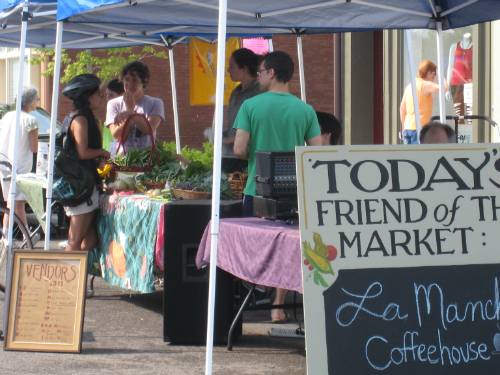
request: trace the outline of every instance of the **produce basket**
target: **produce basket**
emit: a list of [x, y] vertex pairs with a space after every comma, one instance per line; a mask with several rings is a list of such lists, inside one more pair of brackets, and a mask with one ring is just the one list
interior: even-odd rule
[[156, 182], [146, 181], [148, 182], [143, 182], [143, 183], [146, 187], [148, 190], [155, 189], [165, 189], [166, 182]]
[[248, 174], [243, 174], [242, 172], [236, 171], [236, 172], [228, 174], [228, 178], [227, 181], [229, 182], [232, 193], [240, 199], [242, 198], [243, 190], [245, 189], [248, 177]]
[[[124, 128], [126, 128], [133, 117], [142, 117], [145, 121], [148, 127], [150, 133], [151, 143], [151, 150], [150, 157], [148, 161], [147, 167], [129, 166], [120, 166], [113, 162], [105, 164], [111, 166], [111, 170], [108, 176], [112, 179], [116, 178], [117, 172], [144, 172], [152, 170], [151, 162], [154, 154], [158, 161], [158, 156], [156, 150], [153, 132], [148, 120], [144, 115], [140, 114], [132, 114], [126, 121]], [[124, 132], [122, 132], [117, 148], [117, 152], [123, 146], [124, 142]], [[126, 155], [125, 149], [123, 149], [123, 155]]]
[[189, 199], [207, 199], [211, 198], [211, 193], [207, 193], [203, 187], [197, 187], [192, 190], [193, 191], [178, 189], [173, 189], [174, 195], [176, 198]]

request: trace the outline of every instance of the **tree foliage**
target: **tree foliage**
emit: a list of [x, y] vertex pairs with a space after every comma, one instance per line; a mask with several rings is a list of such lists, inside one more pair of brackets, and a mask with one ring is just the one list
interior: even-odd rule
[[[86, 50], [77, 54], [74, 60], [68, 54], [66, 50], [62, 50], [61, 57], [61, 63], [65, 66], [63, 74], [61, 74], [61, 82], [66, 83], [74, 77], [80, 74], [89, 73], [95, 74], [104, 82], [112, 79], [118, 76], [122, 66], [130, 62], [140, 60], [149, 57], [154, 57], [167, 59], [168, 55], [163, 51], [157, 51], [151, 46], [146, 46], [138, 53], [133, 53], [132, 47], [106, 49], [98, 50], [105, 52], [103, 57], [97, 56], [92, 54], [91, 50]], [[47, 62], [47, 70], [41, 73], [45, 77], [54, 75], [54, 66], [55, 50], [51, 49], [35, 49], [39, 56], [30, 60], [30, 64], [35, 65], [43, 62]]]

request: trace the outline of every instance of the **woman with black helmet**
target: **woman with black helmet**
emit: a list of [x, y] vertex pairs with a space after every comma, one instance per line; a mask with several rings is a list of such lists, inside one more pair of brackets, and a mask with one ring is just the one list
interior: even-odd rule
[[[109, 152], [102, 148], [102, 138], [97, 121], [93, 112], [101, 107], [102, 95], [100, 88], [101, 80], [93, 74], [81, 74], [70, 81], [62, 93], [67, 97], [72, 100], [74, 109], [69, 113], [69, 126], [67, 132], [67, 136], [74, 139], [76, 150], [80, 159], [89, 161], [95, 173], [95, 186], [101, 183], [97, 170], [99, 160], [110, 158]], [[93, 195], [87, 202], [75, 207], [65, 207], [65, 211], [70, 218], [70, 226], [66, 251], [75, 250], [93, 250], [97, 245], [97, 232], [94, 222], [94, 215], [98, 205], [99, 191], [96, 187]]]

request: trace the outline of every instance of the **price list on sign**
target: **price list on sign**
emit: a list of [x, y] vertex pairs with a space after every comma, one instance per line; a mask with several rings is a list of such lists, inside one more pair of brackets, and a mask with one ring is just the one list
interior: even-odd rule
[[[86, 266], [82, 267], [81, 259], [58, 259], [54, 257], [46, 259], [27, 256], [18, 259], [11, 291], [9, 313], [8, 335], [6, 343], [6, 349], [31, 350], [45, 350], [52, 351], [54, 347], [63, 350], [81, 346], [81, 330], [86, 276], [85, 272]], [[62, 254], [58, 251], [56, 255]]]

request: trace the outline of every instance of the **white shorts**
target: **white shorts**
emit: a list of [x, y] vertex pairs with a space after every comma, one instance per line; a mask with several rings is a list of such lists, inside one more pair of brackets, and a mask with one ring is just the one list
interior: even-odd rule
[[[4, 201], [9, 201], [10, 199], [10, 193], [11, 181], [4, 181], [4, 179], [10, 176], [11, 172], [7, 170], [0, 170], [0, 185], [2, 189], [3, 197]], [[24, 201], [26, 200], [24, 196], [21, 192], [19, 188], [17, 186], [15, 196], [15, 201]]]
[[87, 201], [77, 206], [73, 207], [69, 207], [65, 206], [64, 208], [67, 216], [75, 216], [85, 214], [93, 211], [97, 209], [99, 205], [99, 192], [97, 188], [96, 187], [90, 199], [91, 203], [89, 206], [88, 201]]

